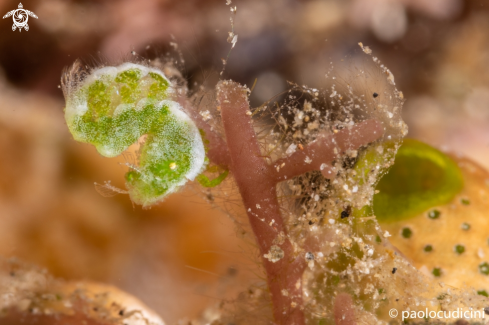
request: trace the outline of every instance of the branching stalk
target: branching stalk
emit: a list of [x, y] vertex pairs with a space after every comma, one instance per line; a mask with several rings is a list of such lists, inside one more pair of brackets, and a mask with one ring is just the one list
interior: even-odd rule
[[[319, 170], [323, 163], [329, 164], [336, 156], [334, 149], [340, 150], [355, 149], [379, 138], [383, 133], [381, 124], [374, 120], [369, 120], [339, 132], [333, 136], [324, 135], [301, 151], [277, 162], [281, 164], [285, 163], [284, 168], [279, 172], [263, 158], [257, 139], [249, 113], [248, 89], [232, 81], [222, 81], [218, 86], [218, 98], [231, 164], [230, 169], [237, 183], [249, 220], [260, 250], [273, 305], [273, 314], [276, 323], [281, 325], [290, 324], [301, 325], [305, 324], [302, 300], [302, 287], [301, 278], [306, 266], [306, 262], [302, 252], [296, 252], [287, 235], [287, 230], [281, 214], [276, 192], [276, 183], [311, 170]], [[311, 157], [312, 162], [305, 163], [305, 156]], [[286, 235], [280, 241], [280, 234]]]

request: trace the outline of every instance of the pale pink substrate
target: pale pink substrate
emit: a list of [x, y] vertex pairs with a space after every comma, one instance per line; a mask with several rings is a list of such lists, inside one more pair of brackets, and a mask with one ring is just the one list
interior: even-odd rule
[[[276, 186], [278, 182], [312, 170], [319, 170], [322, 163], [329, 164], [335, 158], [334, 147], [339, 148], [340, 152], [349, 149], [355, 149], [379, 138], [383, 133], [382, 124], [375, 120], [364, 121], [348, 129], [341, 130], [336, 135], [323, 135], [317, 140], [289, 157], [269, 165], [262, 156], [250, 115], [246, 114], [249, 110], [248, 89], [232, 81], [221, 81], [218, 86], [218, 99], [231, 163], [229, 167], [236, 181], [261, 253], [263, 263], [267, 276], [267, 280], [272, 299], [275, 323], [282, 325], [301, 325], [305, 323], [302, 300], [302, 289], [301, 278], [306, 265], [304, 255], [295, 255], [291, 242], [286, 238], [280, 245], [276, 240], [279, 233], [288, 234], [281, 214], [276, 194]], [[270, 250], [273, 245], [278, 245], [284, 253], [284, 257], [275, 262], [264, 257]], [[335, 319], [342, 324], [353, 324], [336, 318], [337, 308], [335, 304]], [[284, 167], [277, 173], [276, 166], [285, 162]], [[340, 295], [336, 303], [348, 300]], [[346, 312], [353, 308], [345, 305]], [[307, 163], [306, 157], [312, 160]]]
[[345, 293], [341, 293], [336, 296], [334, 307], [334, 317], [336, 325], [355, 325], [357, 324], [354, 311], [352, 298], [349, 294]]

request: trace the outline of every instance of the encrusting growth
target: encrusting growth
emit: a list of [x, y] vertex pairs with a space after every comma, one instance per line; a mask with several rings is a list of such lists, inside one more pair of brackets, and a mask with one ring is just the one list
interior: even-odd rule
[[[324, 135], [314, 142], [287, 158], [283, 158], [275, 164], [286, 164], [279, 172], [263, 158], [260, 149], [250, 116], [245, 113], [249, 110], [248, 95], [248, 89], [232, 81], [223, 81], [218, 86], [218, 97], [228, 148], [231, 158], [231, 164], [230, 169], [237, 183], [252, 228], [259, 246], [267, 276], [268, 284], [272, 297], [275, 322], [279, 324], [304, 324], [305, 320], [302, 307], [302, 291], [301, 278], [306, 265], [303, 255], [296, 252], [287, 236], [280, 247], [283, 252], [283, 258], [275, 261], [265, 257], [274, 246], [274, 240], [280, 232], [287, 234], [287, 230], [281, 215], [276, 193], [276, 186], [278, 182], [304, 173], [313, 170], [319, 170], [322, 163], [330, 164], [335, 157], [334, 148], [338, 149], [343, 152], [349, 149], [355, 149], [379, 138], [384, 133], [381, 124], [375, 120], [369, 120], [342, 131], [334, 135]], [[307, 154], [313, 162], [305, 163], [304, 158]], [[285, 289], [289, 294], [285, 296], [280, 292]], [[273, 227], [268, 226], [273, 223]]]

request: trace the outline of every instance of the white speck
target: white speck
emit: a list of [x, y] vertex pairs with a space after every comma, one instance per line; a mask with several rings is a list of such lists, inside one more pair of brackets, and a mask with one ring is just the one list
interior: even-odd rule
[[374, 250], [372, 249], [368, 249], [367, 254], [368, 256], [372, 256], [374, 252]]
[[365, 53], [370, 55], [372, 52], [372, 51], [368, 46], [364, 46], [362, 42], [359, 42], [358, 44], [362, 49], [364, 52]]
[[387, 231], [386, 230], [383, 236], [386, 238], [391, 237], [391, 234]]
[[226, 5], [230, 5], [231, 4], [231, 0], [226, 0]]
[[316, 202], [319, 201], [319, 197], [320, 199], [319, 195], [316, 194], [314, 197], [314, 199]]
[[348, 188], [348, 184], [346, 184], [343, 186], [344, 190], [348, 191], [349, 187]]
[[131, 51], [132, 56], [133, 55], [136, 55], [136, 52], [135, 51]]
[[264, 257], [270, 261], [270, 262], [275, 263], [284, 257], [284, 253], [282, 249], [278, 246], [276, 245], [272, 245], [270, 248], [269, 252], [266, 254], [264, 254]]
[[261, 206], [258, 204], [256, 204], [256, 207], [257, 209], [261, 209]]
[[305, 163], [310, 164], [312, 161], [312, 159], [311, 159], [307, 156], [306, 155], [305, 162]]
[[358, 186], [354, 186], [352, 189], [352, 192], [355, 193], [358, 191]]
[[390, 70], [386, 69], [386, 71], [384, 72], [386, 72], [388, 76], [387, 78], [388, 82], [392, 85], [395, 85], [394, 75], [392, 74]]
[[284, 296], [288, 296], [289, 294], [287, 290], [286, 289], [282, 289], [281, 292], [282, 295]]
[[480, 259], [484, 258], [485, 254], [482, 248], [478, 248], [477, 254], [479, 258], [482, 258]]
[[232, 48], [234, 48], [236, 44], [238, 39], [238, 35], [234, 35], [234, 36], [231, 42], [232, 44]]
[[331, 225], [332, 225], [336, 222], [335, 221], [334, 219], [330, 219], [328, 220]]
[[320, 169], [321, 171], [325, 169], [326, 167], [327, 169], [327, 164], [323, 163], [320, 165]]
[[204, 121], [206, 121], [212, 118], [211, 114], [210, 114], [209, 110], [205, 110], [207, 111], [201, 111], [200, 114], [202, 117]]
[[293, 144], [291, 144], [287, 149], [285, 153], [285, 154], [289, 156], [293, 154], [296, 150], [297, 149], [297, 145]]

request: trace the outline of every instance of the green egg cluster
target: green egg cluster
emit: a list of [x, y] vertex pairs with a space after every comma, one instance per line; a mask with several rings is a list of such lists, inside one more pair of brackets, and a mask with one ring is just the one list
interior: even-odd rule
[[193, 179], [205, 170], [206, 161], [204, 145], [199, 130], [193, 122], [181, 109], [180, 105], [171, 98], [173, 90], [169, 81], [161, 71], [132, 63], [127, 63], [117, 67], [105, 67], [94, 71], [74, 90], [70, 91], [66, 103], [65, 116], [70, 131], [76, 140], [94, 145], [100, 154], [107, 157], [116, 157], [146, 134], [144, 144], [140, 151], [139, 164], [126, 174], [126, 185], [133, 201], [144, 206], [148, 206], [160, 200], [166, 195], [175, 191], [189, 180]]

